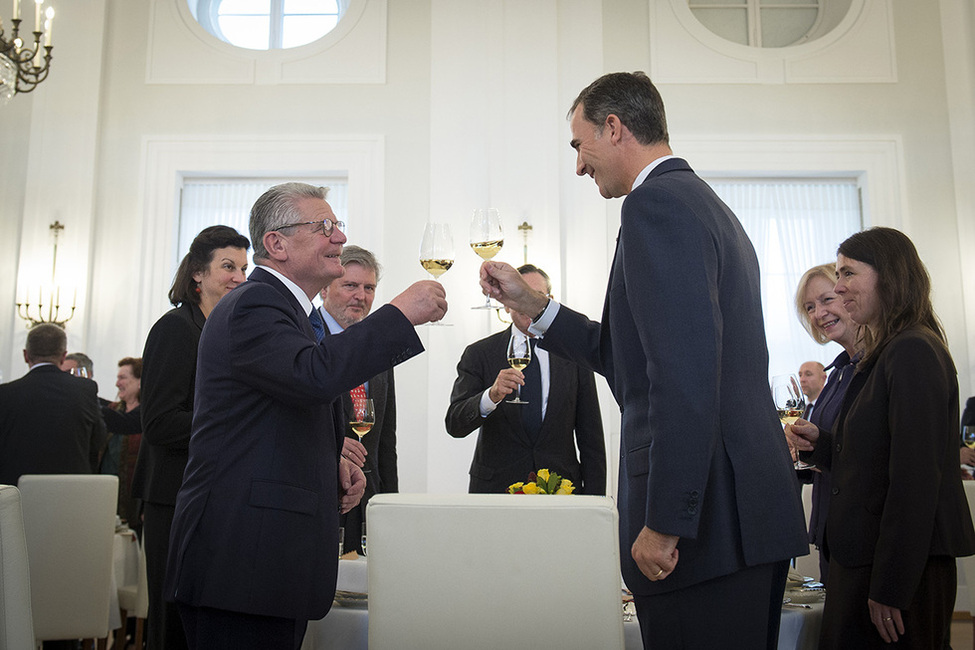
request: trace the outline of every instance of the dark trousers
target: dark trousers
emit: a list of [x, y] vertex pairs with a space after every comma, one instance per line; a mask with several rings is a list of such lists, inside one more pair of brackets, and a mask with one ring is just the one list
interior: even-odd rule
[[299, 650], [307, 627], [307, 621], [297, 621], [293, 619], [256, 615], [205, 607], [195, 607], [180, 603], [179, 608], [184, 625], [189, 646], [194, 650]]
[[143, 535], [146, 559], [148, 600], [147, 631], [147, 650], [187, 650], [188, 646], [178, 608], [176, 604], [165, 600], [163, 594], [169, 545], [169, 539], [175, 508], [170, 505], [145, 502], [144, 507]]
[[644, 648], [656, 650], [674, 649], [725, 648], [776, 649], [783, 596], [789, 563], [782, 561], [742, 569], [734, 573], [663, 594], [634, 597]]
[[849, 568], [838, 564], [834, 558], [830, 561], [829, 586], [824, 612], [819, 646], [821, 650], [855, 648], [861, 649], [882, 648], [939, 649], [946, 646], [950, 638], [950, 625], [956, 593], [957, 580], [955, 559], [947, 556], [931, 556], [928, 560], [919, 585], [908, 608], [900, 611], [906, 632], [894, 644], [885, 643], [870, 619], [868, 604], [872, 566]]

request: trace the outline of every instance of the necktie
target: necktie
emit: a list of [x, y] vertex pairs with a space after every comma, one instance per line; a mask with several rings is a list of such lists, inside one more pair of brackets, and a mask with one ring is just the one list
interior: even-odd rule
[[352, 399], [354, 405], [356, 400], [362, 399], [363, 400], [367, 398], [367, 396], [364, 384], [358, 386], [350, 391], [350, 396]]
[[325, 335], [325, 327], [320, 312], [314, 306], [309, 316], [310, 323], [315, 333], [317, 343], [320, 343], [323, 339]]
[[523, 372], [525, 379], [525, 384], [521, 389], [521, 399], [529, 403], [520, 406], [522, 421], [526, 431], [533, 443], [537, 440], [542, 421], [542, 398], [540, 365], [535, 353], [535, 347], [536, 339], [529, 339], [532, 351], [532, 360]]

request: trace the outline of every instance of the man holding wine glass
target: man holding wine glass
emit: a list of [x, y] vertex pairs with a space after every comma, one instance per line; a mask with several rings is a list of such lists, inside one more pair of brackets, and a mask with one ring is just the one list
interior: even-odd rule
[[[474, 493], [504, 493], [511, 484], [524, 480], [533, 471], [546, 468], [572, 481], [579, 494], [606, 494], [606, 463], [604, 438], [593, 373], [565, 359], [553, 356], [534, 345], [533, 335], [527, 332], [532, 317], [509, 309], [513, 326], [472, 344], [465, 350], [459, 363], [445, 422], [448, 433], [454, 438], [462, 438], [479, 429], [478, 441], [470, 471], [469, 492]], [[526, 264], [518, 269], [529, 286], [546, 296], [551, 293], [549, 275], [534, 265]]]
[[[367, 502], [377, 493], [398, 492], [398, 475], [396, 442], [396, 406], [393, 368], [389, 368], [372, 377], [361, 385], [341, 396], [342, 406], [347, 422], [360, 421], [353, 401], [360, 400], [364, 403], [360, 412], [365, 412], [365, 400], [371, 401], [373, 418], [370, 429], [359, 436], [350, 424], [345, 433], [342, 455], [363, 470], [366, 477], [365, 493], [360, 503], [342, 516], [339, 524], [344, 530], [344, 550], [361, 553], [361, 531]], [[340, 258], [345, 274], [333, 281], [319, 293], [324, 304], [319, 309], [325, 323], [327, 336], [336, 335], [360, 321], [370, 313], [383, 269], [372, 252], [354, 245], [344, 247]]]
[[[531, 288], [511, 266], [491, 261], [481, 264], [481, 285], [486, 295], [533, 318], [530, 331], [544, 338], [540, 346], [605, 375], [622, 410], [619, 498], [621, 559], [624, 579], [634, 596], [645, 648], [775, 647], [789, 559], [808, 553], [800, 496], [786, 443], [771, 400], [757, 256], [736, 216], [670, 147], [664, 107], [657, 89], [643, 72], [605, 74], [581, 92], [570, 109], [571, 147], [576, 151], [576, 174], [593, 178], [603, 198], [626, 197], [601, 322], [592, 321]], [[709, 612], [702, 626], [701, 611]]]
[[193, 423], [188, 460], [175, 508], [164, 596], [178, 605], [190, 648], [288, 650], [300, 647], [308, 620], [322, 618], [330, 609], [336, 587], [339, 514], [359, 504], [366, 480], [359, 468], [340, 455], [348, 423], [339, 398], [364, 381], [424, 351], [414, 326], [444, 317], [447, 307], [444, 288], [434, 281], [418, 281], [370, 315], [338, 335], [326, 336], [320, 313], [312, 307], [312, 298], [344, 272], [340, 259], [346, 237], [325, 197], [326, 190], [302, 183], [286, 183], [272, 187], [255, 202], [249, 219], [256, 267], [247, 280], [222, 298], [207, 318], [199, 343]]

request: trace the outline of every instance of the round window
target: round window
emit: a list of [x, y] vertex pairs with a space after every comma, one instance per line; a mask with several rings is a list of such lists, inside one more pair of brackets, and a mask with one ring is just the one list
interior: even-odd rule
[[206, 31], [223, 41], [238, 47], [255, 50], [287, 49], [301, 46], [318, 40], [333, 30], [341, 19], [348, 4], [348, 0], [186, 0], [194, 17]]
[[687, 0], [690, 9], [699, 22], [715, 34], [729, 41], [743, 45], [762, 48], [778, 48], [799, 45], [823, 36], [836, 27], [850, 9], [851, 0]]

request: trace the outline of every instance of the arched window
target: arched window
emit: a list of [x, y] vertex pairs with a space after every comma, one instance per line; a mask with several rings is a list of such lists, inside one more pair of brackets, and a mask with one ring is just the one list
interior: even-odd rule
[[264, 50], [293, 48], [316, 41], [334, 29], [344, 14], [349, 0], [186, 0], [194, 17], [208, 32], [223, 41], [235, 46], [247, 49]]
[[713, 33], [729, 41], [753, 47], [774, 48], [798, 45], [823, 35], [834, 28], [850, 8], [850, 0], [687, 0], [689, 7], [696, 18]]

